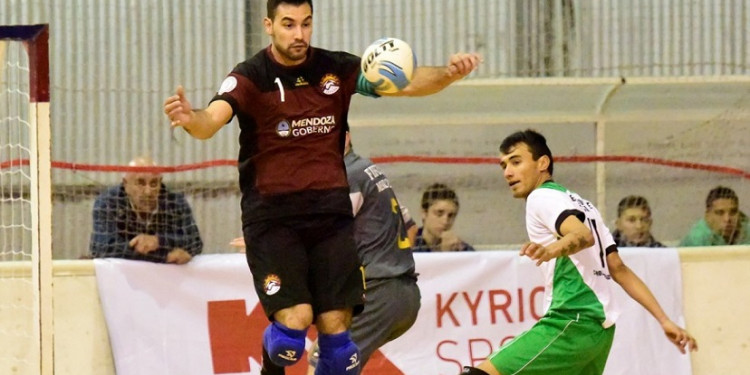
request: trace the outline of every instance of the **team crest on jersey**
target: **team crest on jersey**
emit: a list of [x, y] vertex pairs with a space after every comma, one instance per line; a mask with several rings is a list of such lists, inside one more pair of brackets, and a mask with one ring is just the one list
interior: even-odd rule
[[237, 85], [237, 81], [236, 77], [232, 76], [229, 76], [222, 82], [220, 88], [218, 92], [219, 95], [232, 91]]
[[290, 133], [290, 125], [288, 121], [286, 120], [282, 120], [277, 126], [277, 134], [282, 137], [288, 137]]
[[340, 79], [336, 75], [330, 74], [326, 74], [322, 79], [320, 83], [321, 88], [323, 93], [327, 95], [333, 95], [339, 90], [340, 86]]
[[270, 296], [276, 294], [280, 290], [281, 286], [281, 281], [278, 275], [270, 274], [265, 277], [264, 283], [264, 290], [266, 294]]

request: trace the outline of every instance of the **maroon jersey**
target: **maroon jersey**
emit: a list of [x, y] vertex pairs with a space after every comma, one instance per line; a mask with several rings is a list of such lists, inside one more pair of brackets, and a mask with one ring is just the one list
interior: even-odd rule
[[352, 210], [343, 158], [345, 131], [349, 130], [347, 119], [351, 96], [355, 93], [361, 58], [345, 52], [334, 52], [310, 47], [305, 63], [291, 67], [279, 64], [272, 58], [270, 46], [251, 58], [237, 65], [223, 82], [219, 91], [212, 100], [225, 100], [230, 104], [240, 126], [238, 165], [242, 195], [242, 217], [245, 222], [296, 215], [323, 213], [338, 213], [352, 215]]

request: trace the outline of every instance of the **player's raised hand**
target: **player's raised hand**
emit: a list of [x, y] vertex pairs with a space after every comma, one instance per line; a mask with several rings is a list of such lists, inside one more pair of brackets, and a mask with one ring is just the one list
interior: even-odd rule
[[448, 67], [448, 71], [450, 76], [458, 75], [462, 77], [467, 75], [478, 67], [482, 60], [478, 54], [474, 53], [456, 53], [451, 56], [449, 60]]
[[185, 96], [183, 85], [179, 85], [176, 89], [175, 94], [167, 98], [163, 104], [164, 112], [170, 120], [172, 127], [183, 126], [191, 122], [193, 118], [194, 114], [192, 110], [192, 106]]
[[688, 351], [698, 351], [697, 341], [684, 329], [680, 327], [670, 320], [665, 321], [667, 322], [662, 323], [662, 327], [667, 337], [680, 351], [683, 355]]

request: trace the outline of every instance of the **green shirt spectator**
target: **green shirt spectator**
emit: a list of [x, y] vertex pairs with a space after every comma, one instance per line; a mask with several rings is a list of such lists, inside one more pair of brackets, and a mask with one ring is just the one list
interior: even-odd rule
[[693, 225], [687, 236], [681, 241], [680, 246], [719, 246], [741, 244], [750, 244], [750, 236], [747, 235], [750, 233], [750, 222], [745, 214], [741, 214], [739, 234], [733, 243], [728, 243], [726, 239], [720, 234], [711, 229], [705, 219], [702, 219]]
[[710, 191], [706, 200], [706, 210], [704, 218], [695, 223], [685, 238], [680, 242], [680, 246], [720, 246], [729, 245], [750, 244], [750, 222], [747, 216], [739, 210], [739, 199], [735, 192], [727, 187], [719, 186]]

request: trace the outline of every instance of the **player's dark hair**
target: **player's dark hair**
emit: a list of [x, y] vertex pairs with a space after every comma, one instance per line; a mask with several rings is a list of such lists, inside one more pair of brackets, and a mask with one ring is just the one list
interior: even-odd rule
[[508, 154], [513, 147], [520, 143], [526, 144], [530, 150], [534, 161], [543, 156], [548, 156], [549, 160], [548, 172], [551, 176], [553, 173], [553, 161], [552, 154], [547, 144], [544, 136], [534, 130], [528, 129], [527, 130], [515, 132], [504, 139], [499, 147], [499, 151], [504, 154]]
[[440, 183], [434, 183], [426, 188], [423, 193], [421, 200], [421, 208], [426, 211], [435, 201], [442, 200], [446, 200], [451, 201], [455, 204], [458, 209], [459, 205], [459, 201], [457, 195], [455, 191], [444, 184]]
[[630, 208], [639, 208], [643, 209], [647, 212], [650, 217], [651, 213], [651, 210], [648, 202], [646, 198], [641, 196], [630, 195], [625, 197], [619, 202], [617, 210], [617, 216], [620, 217], [624, 211]]
[[722, 186], [718, 186], [711, 190], [708, 195], [706, 199], [706, 209], [710, 209], [714, 201], [718, 199], [731, 199], [734, 203], [739, 204], [739, 199], [735, 192], [730, 188]]
[[311, 13], [313, 10], [313, 0], [267, 0], [267, 17], [272, 20], [274, 19], [276, 12], [277, 7], [282, 3], [291, 4], [297, 6], [304, 5], [302, 4], [308, 3], [311, 9]]

